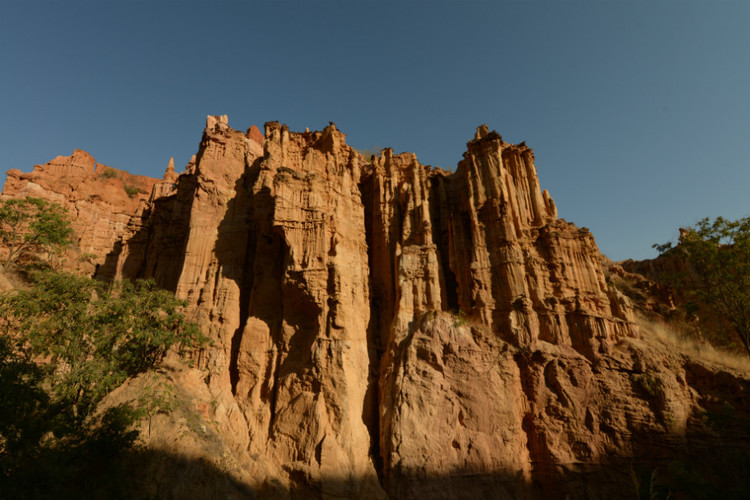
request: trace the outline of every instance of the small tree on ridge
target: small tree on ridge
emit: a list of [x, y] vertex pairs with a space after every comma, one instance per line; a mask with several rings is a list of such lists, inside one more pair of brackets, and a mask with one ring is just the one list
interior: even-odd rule
[[719, 217], [712, 221], [706, 217], [694, 226], [682, 231], [678, 245], [673, 248], [671, 244], [653, 245], [663, 254], [674, 253], [687, 263], [689, 272], [676, 276], [666, 277], [671, 284], [685, 293], [688, 300], [687, 306], [695, 308], [705, 307], [711, 311], [714, 319], [711, 323], [721, 328], [723, 324], [731, 329], [735, 338], [739, 340], [747, 352], [750, 353], [750, 216], [734, 221]]
[[63, 248], [71, 242], [72, 227], [68, 216], [60, 205], [37, 198], [10, 199], [0, 203], [0, 243], [8, 248], [8, 254], [2, 267], [5, 271], [22, 256], [34, 251], [53, 251]]

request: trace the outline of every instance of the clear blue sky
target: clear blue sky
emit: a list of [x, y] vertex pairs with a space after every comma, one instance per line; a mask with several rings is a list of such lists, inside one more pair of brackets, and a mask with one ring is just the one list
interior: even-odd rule
[[542, 186], [550, 191], [563, 218], [591, 229], [602, 251], [614, 260], [655, 256], [650, 244], [675, 238], [678, 229], [705, 216], [739, 217], [750, 214], [750, 1], [730, 1], [458, 2], [271, 2], [14, 1], [0, 0], [0, 173], [14, 167], [25, 171], [76, 148], [88, 150], [98, 161], [136, 173], [160, 176], [171, 155], [180, 168], [196, 152], [206, 114], [229, 114], [230, 124], [239, 130], [274, 119], [286, 123], [294, 130], [319, 129], [333, 120], [355, 147], [391, 146], [397, 151], [414, 151], [422, 162], [454, 169], [477, 125], [487, 123], [509, 142], [527, 141], [535, 150]]

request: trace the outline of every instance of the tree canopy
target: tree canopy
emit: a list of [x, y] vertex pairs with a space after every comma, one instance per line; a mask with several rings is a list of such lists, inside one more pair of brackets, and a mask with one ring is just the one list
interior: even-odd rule
[[60, 205], [37, 198], [22, 198], [8, 200], [0, 202], [0, 242], [8, 248], [8, 254], [3, 265], [3, 270], [7, 269], [21, 257], [31, 252], [59, 250], [69, 244], [72, 231], [71, 223], [64, 209]]
[[109, 463], [133, 444], [137, 433], [129, 429], [138, 415], [134, 409], [126, 406], [112, 408], [104, 413], [94, 412], [104, 397], [130, 377], [153, 368], [173, 348], [196, 348], [205, 341], [196, 325], [186, 320], [181, 313], [182, 303], [169, 292], [157, 288], [153, 281], [106, 283], [67, 273], [44, 271], [33, 274], [30, 288], [0, 294], [0, 446], [0, 491], [13, 488], [19, 498], [31, 493], [37, 498], [59, 498], [58, 493], [87, 475], [105, 461]]
[[750, 216], [733, 221], [719, 217], [712, 221], [707, 217], [692, 227], [682, 230], [678, 245], [674, 246], [670, 243], [654, 246], [664, 255], [672, 255], [685, 261], [687, 265], [686, 272], [666, 277], [671, 284], [686, 296], [688, 308], [694, 310], [707, 309], [712, 316], [711, 324], [721, 329], [729, 328], [731, 336], [740, 342], [746, 351], [750, 354]]
[[33, 286], [26, 290], [20, 290], [0, 296], [0, 316], [4, 317], [6, 334], [13, 336], [15, 332], [22, 332], [17, 346], [31, 357], [49, 357], [56, 368], [54, 390], [58, 399], [68, 402], [76, 414], [87, 415], [105, 394], [119, 385], [128, 377], [152, 368], [173, 345], [192, 346], [203, 339], [196, 325], [185, 320], [179, 310], [183, 304], [168, 291], [157, 288], [153, 280], [144, 280], [107, 283], [68, 273], [47, 271], [35, 273]]

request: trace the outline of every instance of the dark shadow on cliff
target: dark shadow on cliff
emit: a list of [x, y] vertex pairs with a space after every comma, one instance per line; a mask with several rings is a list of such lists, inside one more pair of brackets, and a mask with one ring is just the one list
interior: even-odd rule
[[254, 271], [257, 241], [257, 235], [254, 229], [254, 203], [252, 189], [260, 170], [259, 164], [262, 158], [258, 158], [253, 164], [246, 164], [244, 171], [236, 181], [234, 187], [235, 196], [228, 201], [226, 211], [217, 228], [216, 240], [213, 251], [218, 263], [222, 277], [234, 281], [239, 290], [239, 321], [237, 329], [232, 334], [230, 346], [229, 373], [233, 392], [235, 391], [239, 376], [237, 365], [242, 333], [245, 328], [249, 313], [250, 294], [254, 285]]
[[[291, 480], [288, 487], [271, 478], [253, 478], [254, 485], [245, 484], [233, 474], [207, 461], [155, 450], [136, 450], [108, 460], [89, 461], [86, 457], [78, 457], [79, 463], [55, 463], [55, 457], [40, 456], [36, 465], [15, 478], [0, 478], [0, 499], [7, 500], [35, 499], [40, 500], [163, 500], [263, 499], [314, 500], [326, 498], [361, 498], [362, 492], [342, 495], [358, 483], [357, 478], [325, 477], [314, 479], [304, 472], [288, 469]], [[535, 481], [530, 483], [518, 474], [464, 470], [455, 470], [443, 476], [397, 470], [391, 475], [392, 486], [388, 492], [390, 500], [474, 500], [481, 499], [504, 500], [560, 500], [701, 499], [746, 499], [750, 486], [750, 477], [735, 467], [750, 458], [747, 454], [740, 456], [715, 450], [716, 455], [705, 458], [714, 463], [713, 476], [698, 473], [695, 467], [676, 456], [660, 464], [636, 460], [605, 465], [579, 465], [578, 471], [562, 473], [553, 487], [549, 482], [545, 488]], [[722, 470], [722, 465], [734, 463], [733, 474]]]
[[114, 453], [110, 456], [80, 456], [72, 457], [63, 452], [41, 454], [36, 457], [36, 463], [22, 472], [10, 477], [0, 475], [0, 500], [83, 500], [106, 499], [110, 500], [213, 499], [251, 499], [258, 498], [249, 486], [241, 483], [234, 476], [206, 461], [153, 450], [135, 450], [128, 452]]
[[95, 271], [95, 278], [110, 281], [116, 278], [119, 270], [121, 278], [132, 280], [140, 278], [153, 278], [160, 287], [174, 292], [184, 264], [185, 252], [190, 226], [190, 215], [198, 183], [197, 174], [181, 174], [176, 193], [154, 200], [150, 207], [143, 213], [140, 221], [130, 221], [141, 225], [127, 240], [116, 242], [111, 252], [105, 258], [105, 262]]
[[272, 336], [279, 330], [281, 314], [281, 286], [285, 253], [282, 238], [270, 229], [273, 212], [273, 199], [267, 188], [253, 192], [259, 174], [263, 157], [259, 157], [251, 164], [247, 164], [244, 171], [234, 184], [235, 196], [228, 201], [225, 214], [217, 228], [216, 242], [213, 250], [223, 278], [236, 282], [239, 292], [239, 325], [232, 334], [228, 369], [233, 392], [237, 390], [240, 375], [238, 365], [243, 332], [251, 315], [266, 323]]
[[380, 365], [384, 352], [384, 345], [387, 341], [387, 326], [392, 320], [392, 311], [385, 292], [385, 280], [381, 278], [377, 283], [373, 271], [377, 266], [375, 252], [374, 230], [375, 232], [374, 193], [373, 176], [369, 175], [360, 180], [359, 187], [361, 199], [364, 210], [365, 240], [367, 247], [369, 278], [368, 282], [369, 304], [369, 317], [366, 334], [368, 353], [368, 375], [367, 386], [363, 408], [362, 420], [368, 430], [370, 438], [370, 445], [369, 454], [373, 461], [379, 480], [382, 484], [384, 466], [380, 450], [380, 437], [379, 394], [378, 384], [380, 373]]
[[122, 255], [123, 245], [122, 241], [116, 241], [111, 251], [105, 256], [105, 260], [103, 264], [97, 265], [94, 274], [94, 278], [106, 281], [113, 281], [117, 271], [118, 263]]

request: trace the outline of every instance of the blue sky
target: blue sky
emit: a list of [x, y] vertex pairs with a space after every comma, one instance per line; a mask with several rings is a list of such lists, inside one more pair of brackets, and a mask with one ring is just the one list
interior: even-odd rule
[[542, 186], [550, 191], [563, 218], [591, 229], [603, 253], [614, 259], [654, 257], [650, 244], [675, 238], [678, 229], [705, 216], [741, 217], [750, 214], [750, 7], [749, 1], [443, 2], [414, 1], [394, 2], [253, 2], [123, 1], [97, 2], [0, 0], [0, 172], [19, 167], [22, 171], [78, 148], [87, 150], [101, 163], [142, 174], [160, 176], [171, 155], [180, 168], [196, 152], [207, 114], [229, 114], [230, 125], [240, 130], [272, 120], [287, 123], [292, 130], [320, 129], [333, 120], [355, 147], [391, 146], [397, 151], [414, 151], [423, 163], [454, 169], [477, 125], [487, 123], [509, 142], [525, 141], [534, 148]]

